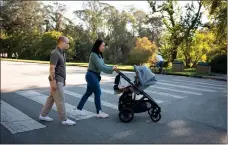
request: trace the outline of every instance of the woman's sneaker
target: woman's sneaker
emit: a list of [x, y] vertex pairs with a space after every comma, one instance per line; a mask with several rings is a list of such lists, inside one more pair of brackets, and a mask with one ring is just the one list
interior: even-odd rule
[[101, 118], [108, 118], [109, 116], [109, 115], [101, 111], [98, 112], [100, 113], [96, 115], [96, 117]]
[[42, 117], [40, 114], [39, 119], [43, 121], [48, 121], [49, 122], [54, 120], [48, 116], [43, 117], [43, 115]]
[[83, 111], [78, 109], [74, 109], [74, 110], [76, 113], [77, 114], [81, 115], [82, 116], [86, 116], [87, 114], [87, 113]]
[[62, 121], [62, 124], [65, 125], [75, 125], [77, 123], [69, 119], [65, 120], [67, 121]]

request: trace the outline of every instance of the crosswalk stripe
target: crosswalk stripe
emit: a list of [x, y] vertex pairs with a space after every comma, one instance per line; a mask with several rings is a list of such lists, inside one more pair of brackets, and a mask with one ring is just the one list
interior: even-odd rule
[[[101, 101], [102, 106], [104, 106], [114, 109], [118, 109], [118, 106], [104, 101]], [[66, 91], [64, 93], [72, 96], [80, 99], [81, 97], [82, 99], [82, 95], [68, 90], [64, 90]], [[92, 98], [88, 98], [88, 102], [89, 101], [94, 103], [94, 99]]]
[[[149, 93], [153, 94], [162, 95], [167, 97], [171, 97], [179, 99], [187, 98], [189, 96], [182, 96], [176, 95], [169, 93], [162, 92], [156, 91], [151, 91], [146, 89], [145, 92], [148, 92], [149, 95]], [[102, 88], [102, 92], [109, 93], [109, 94], [113, 94], [113, 91], [107, 90]], [[156, 102], [163, 103], [164, 101], [156, 99], [155, 100]], [[155, 86], [151, 86], [151, 88], [153, 87]], [[85, 87], [87, 86], [82, 86]]]
[[159, 87], [154, 85], [154, 86], [149, 87], [151, 88], [155, 88], [160, 89], [167, 90], [175, 92], [179, 92], [189, 94], [198, 95], [202, 95], [202, 93], [199, 93], [187, 91], [179, 90], [171, 88], [163, 87]]
[[165, 83], [157, 82], [157, 84], [162, 85], [171, 86], [176, 87], [189, 89], [202, 91], [211, 92], [217, 92], [217, 91], [210, 89], [211, 90], [205, 89], [192, 87], [180, 85], [176, 85], [168, 83]]
[[[114, 90], [110, 91], [112, 90], [104, 89], [102, 87], [101, 91], [108, 94], [114, 95]], [[166, 102], [165, 101], [157, 99], [155, 99], [153, 100], [159, 104]], [[79, 87], [87, 88], [86, 87], [88, 86], [84, 85], [80, 85]]]
[[5, 102], [1, 100], [1, 124], [5, 127], [13, 134], [29, 131], [42, 128], [45, 128], [46, 126], [38, 122], [25, 114], [19, 110]]
[[[20, 91], [14, 92], [22, 96], [34, 101], [43, 105], [44, 105], [48, 96], [44, 95], [33, 90], [30, 90], [26, 91]], [[67, 116], [68, 116], [76, 120], [81, 120], [90, 118], [96, 116], [96, 114], [89, 111], [83, 109], [84, 112], [86, 112], [86, 115], [81, 116], [77, 114], [74, 110], [76, 107], [70, 104], [66, 103], [65, 104], [66, 110]], [[52, 109], [56, 111], [57, 111], [57, 108], [55, 104], [54, 103]]]
[[175, 95], [168, 93], [160, 92], [156, 91], [152, 91], [146, 90], [145, 93], [146, 91], [149, 95], [149, 93], [153, 94], [164, 95], [162, 96], [172, 97], [178, 99], [183, 99], [189, 97], [187, 96], [183, 96]]
[[224, 90], [225, 88], [218, 87], [212, 86], [207, 86], [206, 84], [204, 85], [200, 84], [202, 85], [198, 84], [194, 84], [188, 83], [179, 82], [171, 81], [163, 80], [159, 80], [159, 82], [162, 81], [160, 82], [171, 83], [176, 83], [177, 85], [177, 83], [181, 85], [186, 85], [184, 86], [189, 85], [198, 86], [204, 88], [216, 89], [220, 90]]
[[199, 84], [213, 86], [222, 87], [226, 88], [226, 85], [218, 84], [211, 84], [209, 81], [208, 83], [204, 82], [193, 81], [183, 80], [175, 79], [171, 79], [174, 81], [178, 82], [182, 82], [192, 84]]

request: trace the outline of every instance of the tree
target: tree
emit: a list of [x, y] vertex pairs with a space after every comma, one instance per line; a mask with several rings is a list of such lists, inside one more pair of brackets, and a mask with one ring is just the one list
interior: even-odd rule
[[85, 3], [84, 2], [83, 10], [80, 10], [74, 11], [75, 16], [80, 19], [86, 24], [86, 28], [89, 30], [90, 34], [89, 34], [94, 42], [98, 37], [98, 35], [97, 34], [102, 31], [103, 31], [104, 25], [104, 13], [109, 7], [109, 5], [104, 3], [102, 3], [98, 1], [89, 1]]
[[[8, 1], [3, 1], [1, 7], [1, 29], [2, 29], [1, 33], [5, 33], [6, 37], [5, 45], [6, 45], [8, 56], [11, 57], [13, 52], [14, 53], [18, 53], [20, 54], [30, 52], [27, 54], [23, 54], [24, 55], [28, 55], [28, 57], [31, 53], [31, 47], [35, 44], [36, 44], [37, 37], [36, 37], [42, 30], [43, 23], [44, 21], [42, 15], [41, 3], [36, 1], [32, 1], [10, 0]], [[29, 39], [34, 38], [34, 41]]]
[[227, 33], [227, 2], [222, 0], [214, 0], [206, 1], [208, 0], [203, 0], [203, 4], [209, 12], [210, 17], [213, 23], [217, 28], [217, 33], [216, 33], [219, 40], [226, 38]]
[[136, 45], [134, 49], [130, 52], [129, 57], [128, 63], [130, 64], [137, 65], [148, 62], [149, 58], [154, 56], [154, 55], [157, 50], [157, 49], [156, 45], [149, 41], [147, 37], [142, 37], [144, 38], [137, 38], [136, 43]]
[[210, 23], [206, 26], [210, 29], [216, 34], [217, 40], [216, 38], [216, 43], [217, 43], [219, 48], [215, 51], [214, 50], [214, 54], [220, 55], [227, 54], [227, 2], [222, 0], [213, 0], [209, 1], [203, 0], [203, 4], [209, 12]]
[[35, 53], [35, 55], [39, 57], [40, 60], [49, 60], [50, 52], [54, 49], [55, 49], [57, 44], [57, 40], [62, 34], [61, 32], [55, 31], [48, 31], [50, 32], [45, 32], [42, 36], [40, 44], [40, 46]]
[[111, 63], [126, 63], [127, 61], [127, 57], [134, 45], [134, 38], [130, 32], [129, 33], [126, 27], [129, 22], [131, 22], [131, 18], [132, 18], [129, 13], [125, 11], [119, 12], [119, 11], [114, 9], [110, 14], [108, 18], [108, 24], [109, 32], [106, 38], [108, 44], [108, 48], [106, 54], [109, 55], [108, 61], [109, 60], [113, 62]]
[[64, 16], [65, 13], [67, 9], [66, 10], [66, 5], [56, 2], [54, 2], [53, 5], [43, 5], [42, 10], [43, 8], [43, 16], [45, 19], [46, 30], [44, 31], [47, 32], [52, 30], [59, 31], [63, 31], [65, 26], [68, 24], [73, 24], [73, 22], [69, 19]]
[[171, 62], [172, 59], [171, 56], [172, 49], [171, 51], [172, 47], [170, 43], [169, 44], [170, 36], [171, 34], [168, 32], [163, 32], [161, 35], [161, 36], [158, 43], [160, 44], [160, 49], [161, 53], [164, 58], [165, 59], [169, 62]]
[[41, 3], [40, 3], [36, 1], [28, 1], [14, 0], [11, 0], [7, 1], [3, 1], [2, 5], [1, 6], [1, 26], [5, 31], [8, 35], [13, 34], [14, 32], [19, 30], [29, 32], [35, 30], [33, 29], [40, 30], [43, 22], [41, 6]]
[[[171, 43], [171, 61], [172, 61], [177, 58], [177, 54], [179, 45], [182, 43], [185, 38], [188, 38], [191, 32], [191, 30], [195, 29], [195, 28], [199, 22], [200, 18], [202, 14], [200, 11], [202, 6], [202, 2], [200, 0], [198, 3], [199, 5], [196, 13], [188, 17], [184, 17], [187, 19], [183, 19], [183, 16], [181, 17], [184, 22], [184, 26], [183, 23], [180, 23], [180, 16], [175, 16], [175, 12], [178, 11], [179, 8], [175, 9], [174, 5], [177, 5], [177, 2], [173, 0], [169, 0], [165, 2], [164, 1], [161, 5], [157, 5], [156, 1], [150, 0], [148, 0], [148, 2], [152, 10], [152, 14], [157, 15], [155, 14], [159, 15], [160, 14], [163, 19], [163, 23], [164, 23], [167, 29], [171, 35], [170, 36], [169, 42]], [[191, 10], [190, 8], [186, 10]]]
[[[204, 30], [197, 30], [192, 39], [192, 42], [188, 45], [190, 45], [189, 47], [185, 47], [185, 43], [184, 43], [179, 47], [182, 47], [181, 51], [179, 52], [180, 58], [182, 58], [185, 60], [186, 66], [190, 66], [195, 67], [198, 62], [200, 61], [205, 62], [209, 62], [211, 59], [212, 58], [210, 54], [216, 47], [215, 43], [214, 43], [216, 39], [215, 34], [212, 32], [214, 31]], [[187, 39], [184, 41], [188, 41]]]
[[[195, 32], [201, 24], [200, 18], [201, 18], [202, 13], [199, 14], [199, 17], [197, 21], [196, 19], [195, 26], [190, 29], [189, 30], [189, 26], [191, 26], [192, 20], [193, 22], [195, 16], [194, 15], [194, 10], [196, 9], [193, 2], [190, 4], [188, 4], [185, 6], [187, 11], [185, 16], [183, 16], [181, 15], [180, 21], [182, 29], [185, 31], [183, 32], [189, 33], [182, 39], [183, 43], [180, 45], [185, 46], [181, 48], [183, 48], [185, 53], [184, 53], [186, 65], [186, 67], [190, 67], [191, 59], [192, 58], [191, 56], [192, 50], [191, 52], [191, 47], [193, 40], [194, 34]], [[196, 62], [198, 61], [196, 58]]]

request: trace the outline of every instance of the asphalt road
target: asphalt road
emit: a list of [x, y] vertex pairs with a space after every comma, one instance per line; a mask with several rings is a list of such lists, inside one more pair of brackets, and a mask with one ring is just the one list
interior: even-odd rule
[[[110, 75], [102, 74], [102, 80], [101, 84], [102, 92], [102, 110], [111, 116], [107, 119], [99, 119], [95, 117], [95, 107], [92, 95], [87, 102], [84, 108], [88, 115], [83, 117], [78, 116], [72, 109], [78, 104], [80, 98], [85, 91], [85, 78], [86, 68], [72, 66], [67, 67], [67, 85], [65, 88], [65, 94], [68, 117], [78, 122], [75, 126], [65, 126], [60, 123], [55, 106], [48, 116], [55, 118], [53, 122], [43, 122], [38, 120], [39, 114], [47, 96], [49, 95], [48, 70], [49, 66], [44, 64], [1, 61], [1, 143], [47, 143], [140, 143], [208, 143], [227, 143], [227, 82], [193, 78], [174, 76], [156, 75], [158, 83], [145, 90], [160, 106], [162, 110], [162, 118], [159, 122], [155, 123], [151, 121], [147, 112], [136, 114], [132, 122], [128, 123], [123, 123], [119, 121], [117, 107], [118, 97], [113, 94], [113, 82], [116, 74]], [[135, 73], [123, 72], [129, 76], [133, 76]]]

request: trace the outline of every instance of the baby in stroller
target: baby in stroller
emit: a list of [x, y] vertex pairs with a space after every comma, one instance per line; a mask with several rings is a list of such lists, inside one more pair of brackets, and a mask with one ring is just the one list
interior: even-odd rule
[[[134, 82], [133, 82], [125, 75], [119, 71], [117, 70], [118, 75], [116, 76], [114, 84], [114, 90], [115, 94], [121, 94], [118, 105], [119, 114], [119, 118], [122, 122], [126, 123], [131, 121], [134, 117], [134, 113], [140, 113], [148, 111], [148, 113], [152, 121], [156, 122], [160, 120], [161, 119], [161, 115], [160, 114], [161, 110], [157, 103], [146, 93], [143, 90], [156, 83], [155, 74], [151, 72], [151, 71], [148, 67], [144, 66], [134, 66], [135, 73], [136, 73]], [[128, 86], [120, 86], [120, 83], [122, 79], [123, 79], [128, 82]], [[137, 94], [138, 95], [142, 95], [142, 98], [138, 99], [136, 99]]]

